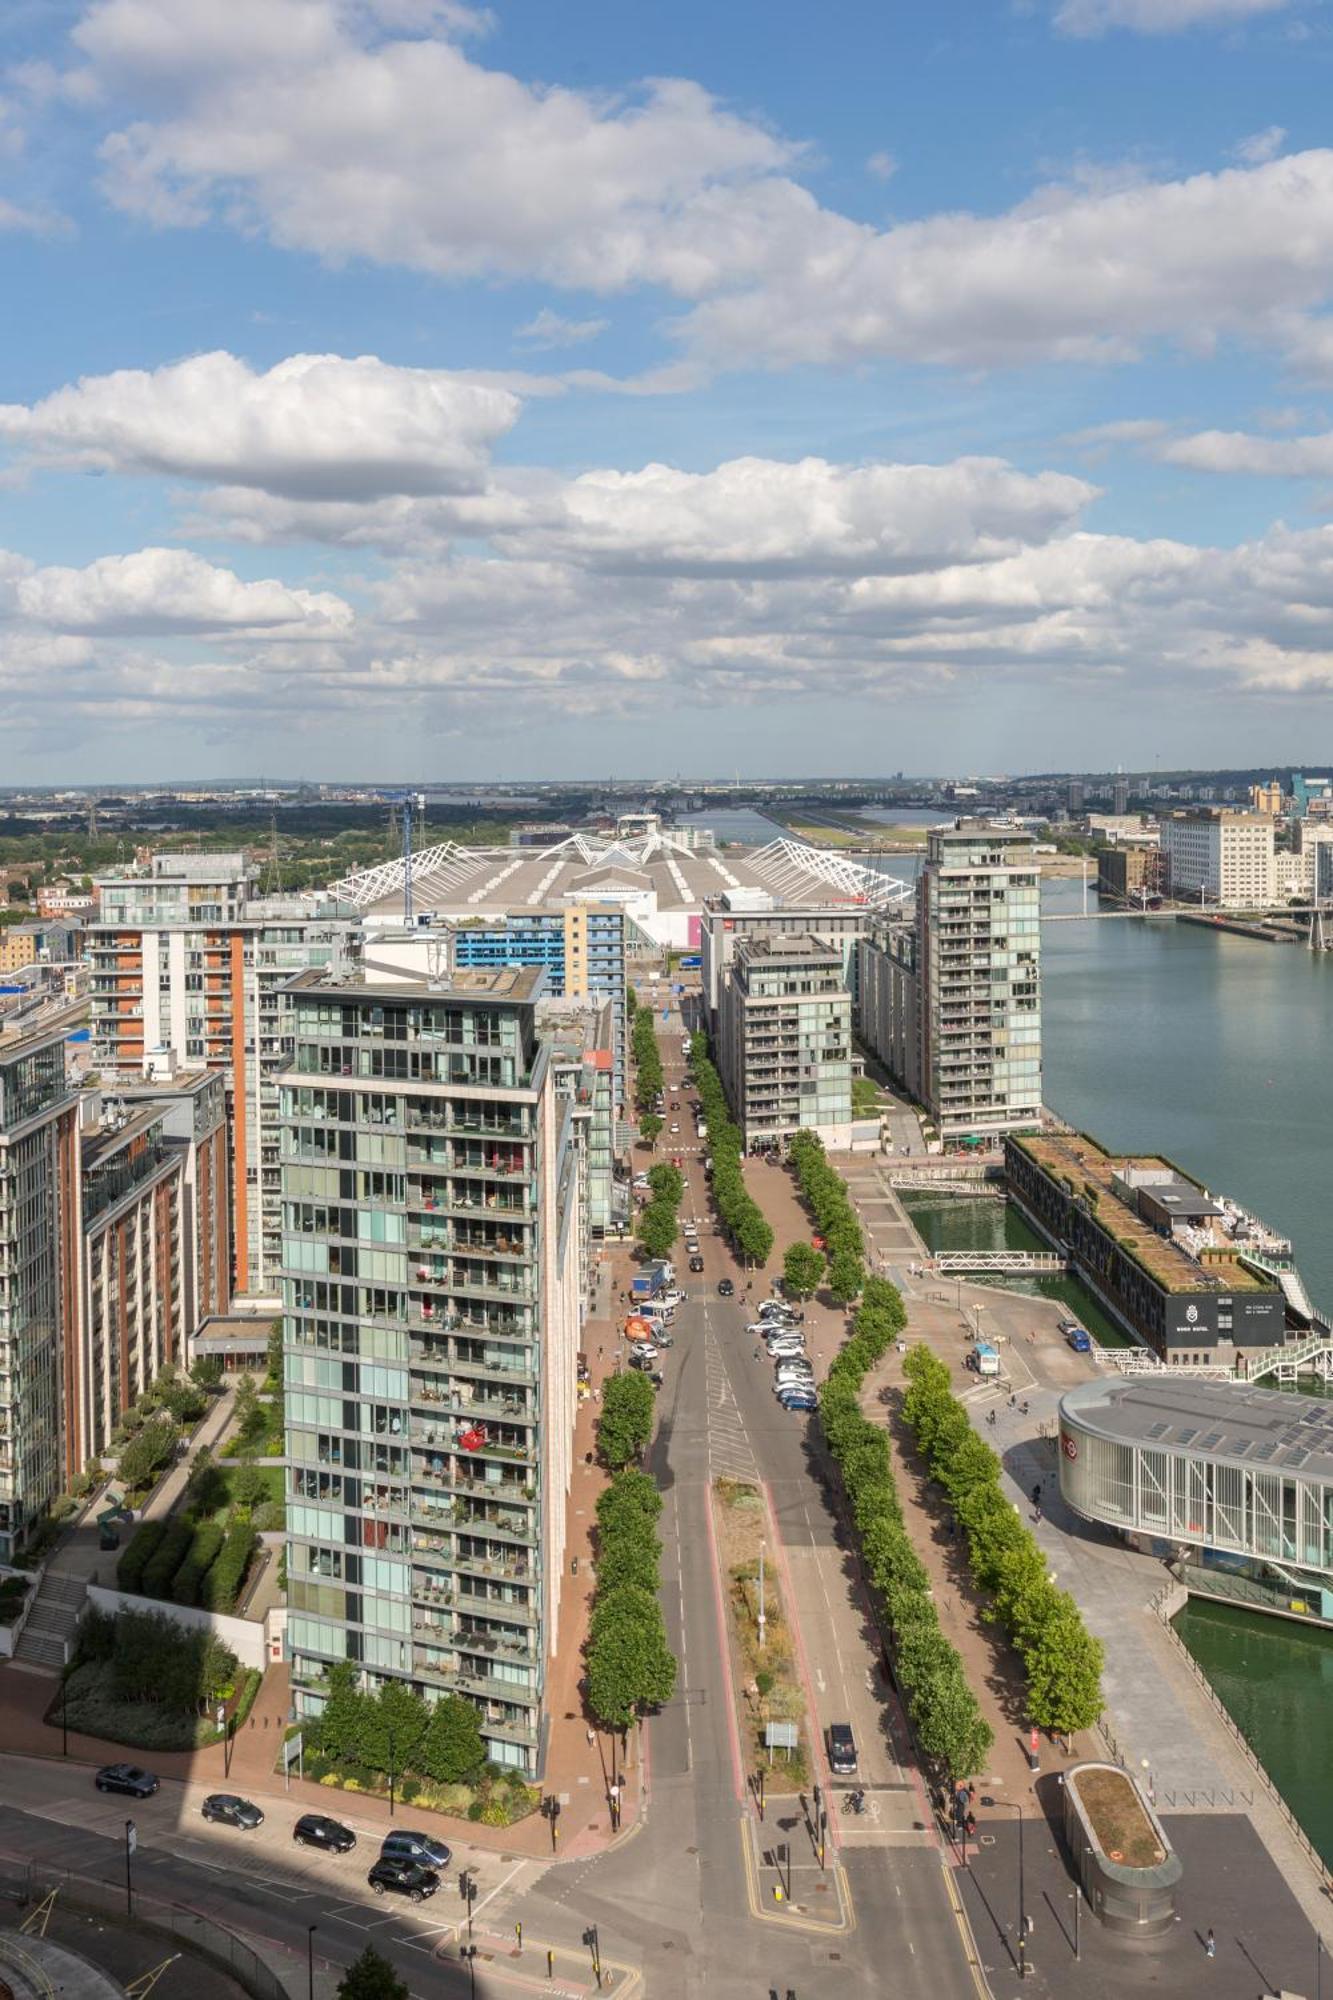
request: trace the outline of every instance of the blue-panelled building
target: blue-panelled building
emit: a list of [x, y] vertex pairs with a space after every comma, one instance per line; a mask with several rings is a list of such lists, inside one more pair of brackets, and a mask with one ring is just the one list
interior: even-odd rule
[[454, 964], [460, 970], [505, 967], [542, 967], [547, 973], [547, 990], [557, 997], [610, 999], [613, 1004], [614, 1044], [614, 1087], [617, 1106], [626, 1100], [626, 913], [621, 906], [572, 901], [513, 910], [498, 918], [458, 919], [453, 931]]

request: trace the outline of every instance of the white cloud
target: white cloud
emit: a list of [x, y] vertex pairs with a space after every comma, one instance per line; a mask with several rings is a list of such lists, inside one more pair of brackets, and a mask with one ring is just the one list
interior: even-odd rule
[[1172, 34], [1200, 26], [1231, 26], [1239, 22], [1280, 11], [1289, 0], [1062, 0], [1055, 14], [1056, 26], [1074, 36], [1096, 36], [1117, 28], [1150, 35]]
[[1274, 124], [1241, 140], [1234, 149], [1234, 156], [1245, 164], [1254, 165], [1262, 164], [1274, 158], [1280, 153], [1287, 135], [1285, 127]]
[[598, 317], [576, 320], [565, 317], [545, 306], [527, 323], [516, 330], [515, 338], [541, 348], [556, 348], [576, 345], [594, 338], [605, 330], [610, 323], [606, 318]]
[[26, 448], [35, 457], [65, 464], [129, 473], [156, 473], [249, 486], [290, 497], [370, 498], [381, 494], [467, 491], [483, 482], [490, 445], [512, 425], [520, 407], [515, 395], [440, 371], [394, 367], [375, 358], [295, 355], [260, 375], [231, 354], [215, 351], [150, 371], [130, 370], [82, 379], [31, 405], [0, 405], [0, 436]]
[[[852, 365], [878, 357], [973, 368], [1051, 361], [1125, 362], [1156, 341], [1173, 341], [1194, 355], [1229, 337], [1295, 352], [1319, 336], [1317, 314], [1333, 293], [1333, 150], [1314, 150], [1172, 181], [1076, 176], [997, 214], [944, 213], [880, 229], [825, 208], [791, 176], [802, 150], [682, 79], [655, 79], [615, 97], [529, 84], [476, 61], [442, 33], [395, 31], [393, 10], [374, 17], [336, 0], [242, 0], [222, 11], [213, 0], [96, 0], [74, 37], [106, 107], [105, 192], [118, 206], [157, 222], [219, 221], [337, 263], [358, 259], [458, 277], [529, 278], [602, 296], [653, 285], [687, 303], [672, 330], [684, 372], [656, 369], [630, 386], [659, 394], [722, 366]], [[1163, 30], [1252, 14], [1270, 0], [1066, 0], [1063, 25]], [[591, 373], [570, 380], [610, 387]]]
[[1285, 477], [1325, 477], [1333, 473], [1333, 431], [1303, 436], [1272, 437], [1243, 432], [1212, 430], [1174, 439], [1157, 454], [1170, 463], [1194, 469], [1219, 473]]
[[249, 583], [185, 550], [149, 548], [128, 555], [102, 557], [84, 568], [28, 567], [5, 583], [5, 570], [0, 566], [0, 583], [17, 619], [65, 633], [140, 634], [267, 633], [346, 634], [355, 620], [350, 606], [333, 594], [294, 588], [272, 579]]
[[1170, 427], [1161, 419], [1119, 419], [1084, 428], [1067, 434], [1063, 442], [1078, 447], [1109, 447], [1121, 444], [1137, 445], [1154, 441], [1167, 433]]
[[873, 152], [866, 160], [866, 169], [874, 177], [882, 181], [888, 181], [898, 170], [898, 161], [891, 152], [884, 150]]

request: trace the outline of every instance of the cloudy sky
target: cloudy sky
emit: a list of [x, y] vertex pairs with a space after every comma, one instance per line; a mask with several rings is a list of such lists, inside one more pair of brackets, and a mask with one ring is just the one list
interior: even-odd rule
[[1321, 0], [741, 0], [567, 0], [6, 0], [0, 23], [0, 783], [256, 774], [442, 779], [688, 772], [862, 773], [1327, 760], [1333, 749], [1333, 11]]

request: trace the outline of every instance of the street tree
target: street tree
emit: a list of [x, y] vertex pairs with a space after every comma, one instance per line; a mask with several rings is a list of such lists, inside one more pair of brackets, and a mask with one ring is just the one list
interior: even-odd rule
[[864, 1270], [859, 1258], [844, 1251], [835, 1255], [829, 1264], [829, 1292], [836, 1303], [843, 1305], [850, 1304], [860, 1292], [864, 1281]]
[[596, 1427], [598, 1451], [604, 1465], [617, 1472], [639, 1459], [651, 1439], [655, 1415], [655, 1399], [652, 1386], [643, 1372], [630, 1372], [609, 1378], [603, 1387], [601, 1408]]
[[636, 1236], [650, 1258], [661, 1258], [667, 1256], [675, 1241], [678, 1226], [675, 1210], [665, 1203], [654, 1201], [641, 1211], [636, 1224]]
[[348, 1966], [337, 1986], [338, 2000], [410, 2000], [410, 1990], [389, 1961], [368, 1945]]
[[809, 1298], [816, 1290], [826, 1267], [826, 1259], [808, 1243], [798, 1241], [788, 1246], [783, 1259], [783, 1287], [788, 1296], [799, 1299]]
[[652, 1111], [641, 1115], [639, 1122], [640, 1136], [653, 1148], [662, 1131], [664, 1122], [661, 1116]]
[[429, 1723], [417, 1754], [418, 1765], [424, 1775], [440, 1783], [464, 1783], [476, 1778], [486, 1760], [485, 1747], [476, 1710], [470, 1702], [457, 1695], [445, 1695], [431, 1708]]

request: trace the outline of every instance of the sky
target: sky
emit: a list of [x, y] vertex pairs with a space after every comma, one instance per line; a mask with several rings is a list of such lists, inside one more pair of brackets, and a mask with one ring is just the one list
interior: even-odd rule
[[746, 0], [566, 0], [6, 0], [0, 23], [0, 786], [251, 776], [451, 782], [614, 775], [865, 775], [1328, 762], [1333, 734], [1333, 5], [1319, 0]]

